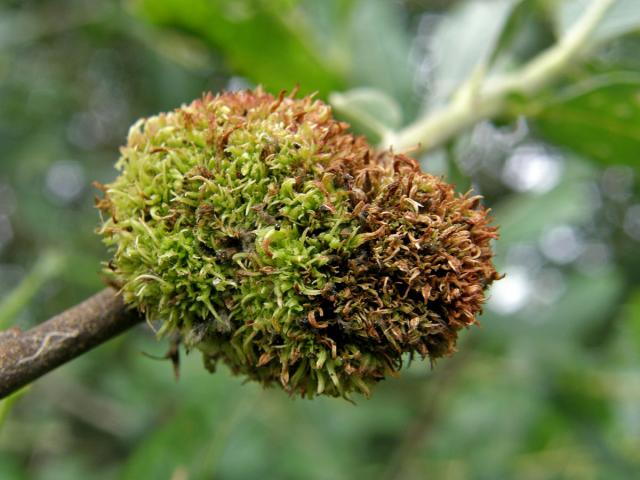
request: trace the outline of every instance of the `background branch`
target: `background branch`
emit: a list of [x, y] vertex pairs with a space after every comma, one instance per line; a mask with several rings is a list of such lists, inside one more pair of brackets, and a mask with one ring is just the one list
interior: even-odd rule
[[573, 26], [555, 45], [540, 54], [516, 72], [499, 76], [484, 83], [484, 71], [477, 72], [461, 86], [460, 90], [450, 103], [419, 119], [398, 132], [390, 132], [383, 138], [380, 147], [384, 149], [391, 147], [396, 151], [401, 152], [411, 149], [412, 153], [431, 150], [442, 145], [452, 138], [481, 120], [494, 117], [504, 112], [509, 96], [516, 93], [531, 95], [536, 93], [556, 79], [560, 73], [588, 48], [587, 40], [594, 31], [614, 1], [610, 0], [594, 0], [589, 7]]
[[143, 320], [135, 311], [129, 310], [114, 289], [107, 288], [79, 304], [25, 332], [15, 328], [0, 332], [0, 398], [3, 398], [50, 371], [123, 332]]

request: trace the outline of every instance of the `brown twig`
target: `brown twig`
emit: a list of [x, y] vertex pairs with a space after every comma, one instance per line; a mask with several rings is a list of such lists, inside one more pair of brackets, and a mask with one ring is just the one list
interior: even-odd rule
[[127, 308], [114, 289], [106, 288], [83, 302], [48, 320], [24, 332], [15, 327], [0, 333], [0, 398], [4, 398], [16, 390], [63, 364], [123, 332], [141, 321], [141, 317]]

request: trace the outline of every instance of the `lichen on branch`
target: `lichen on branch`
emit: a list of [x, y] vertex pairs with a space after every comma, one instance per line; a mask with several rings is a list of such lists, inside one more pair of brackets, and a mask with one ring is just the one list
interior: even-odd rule
[[117, 166], [121, 176], [105, 187], [98, 205], [104, 216], [99, 230], [114, 254], [105, 269], [128, 303], [135, 305], [151, 321], [160, 321], [159, 334], [179, 334], [187, 347], [200, 350], [210, 371], [222, 360], [234, 372], [268, 385], [277, 383], [290, 393], [310, 397], [319, 394], [348, 397], [353, 391], [368, 395], [373, 384], [400, 369], [407, 354], [433, 360], [454, 351], [459, 330], [475, 323], [484, 301], [486, 287], [498, 277], [492, 263], [491, 241], [497, 235], [477, 197], [456, 194], [452, 186], [421, 170], [415, 161], [403, 155], [374, 151], [363, 138], [351, 135], [346, 124], [334, 120], [329, 106], [310, 97], [274, 96], [259, 90], [207, 95], [174, 111], [141, 120], [133, 126]]

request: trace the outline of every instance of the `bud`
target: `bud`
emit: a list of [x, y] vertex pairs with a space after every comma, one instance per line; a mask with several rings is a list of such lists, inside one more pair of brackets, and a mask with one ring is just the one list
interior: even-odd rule
[[346, 124], [333, 120], [330, 107], [312, 98], [274, 97], [260, 90], [208, 95], [174, 111], [138, 121], [133, 125], [117, 166], [121, 176], [104, 188], [105, 196], [97, 202], [104, 219], [99, 231], [114, 254], [106, 269], [128, 303], [136, 306], [150, 320], [161, 320], [160, 334], [179, 334], [186, 347], [200, 349], [211, 372], [221, 360], [234, 372], [267, 385], [280, 384], [288, 393], [309, 397], [319, 394], [348, 397], [353, 391], [369, 395], [372, 385], [400, 369], [407, 354], [433, 360], [454, 351], [459, 330], [474, 323], [485, 299], [484, 291], [498, 276], [492, 262], [491, 240], [497, 235], [477, 197], [455, 194], [452, 186], [420, 170], [415, 160], [389, 152], [376, 153], [363, 138], [351, 135]]

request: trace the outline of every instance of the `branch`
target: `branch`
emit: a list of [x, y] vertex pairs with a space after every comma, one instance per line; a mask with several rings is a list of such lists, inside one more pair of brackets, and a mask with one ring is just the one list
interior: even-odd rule
[[0, 398], [3, 398], [41, 376], [121, 333], [142, 321], [142, 317], [127, 308], [114, 289], [107, 288], [81, 303], [25, 332], [15, 328], [0, 332]]
[[390, 148], [402, 152], [417, 146], [418, 151], [431, 150], [445, 143], [455, 135], [484, 119], [494, 117], [504, 111], [509, 96], [515, 93], [530, 95], [538, 92], [558, 77], [561, 72], [587, 48], [587, 41], [615, 0], [594, 0], [584, 14], [556, 44], [536, 57], [516, 72], [500, 76], [480, 86], [475, 75], [461, 87], [460, 91], [449, 104], [420, 119], [400, 131], [387, 135], [383, 140], [381, 148]]

